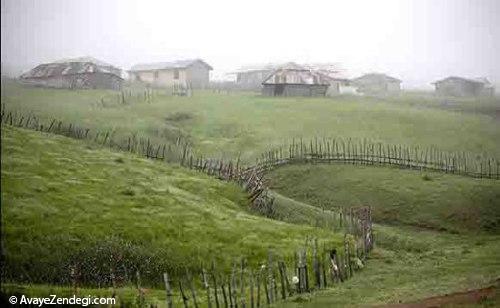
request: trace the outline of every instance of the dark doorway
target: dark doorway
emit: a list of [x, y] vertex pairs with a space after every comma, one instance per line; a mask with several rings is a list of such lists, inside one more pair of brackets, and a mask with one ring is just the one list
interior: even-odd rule
[[284, 92], [285, 86], [284, 84], [276, 84], [274, 88], [274, 96], [282, 96]]

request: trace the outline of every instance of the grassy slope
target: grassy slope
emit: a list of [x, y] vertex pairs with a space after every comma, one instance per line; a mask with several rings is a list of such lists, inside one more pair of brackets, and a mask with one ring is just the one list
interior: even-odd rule
[[[41, 89], [26, 89], [13, 85], [2, 85], [2, 105], [10, 109], [33, 111], [48, 118], [55, 116], [93, 128], [102, 129], [114, 128], [119, 132], [139, 131], [154, 138], [165, 138], [180, 131], [191, 137], [198, 149], [216, 155], [221, 152], [234, 156], [241, 151], [244, 158], [252, 158], [269, 145], [294, 137], [326, 136], [365, 137], [384, 142], [438, 146], [445, 150], [480, 152], [485, 151], [500, 158], [500, 122], [498, 118], [499, 100], [479, 101], [461, 100], [451, 105], [449, 100], [442, 101], [433, 97], [409, 96], [379, 100], [359, 97], [323, 98], [266, 98], [248, 94], [222, 95], [196, 92], [192, 98], [159, 96], [150, 104], [135, 102], [125, 107], [116, 103], [116, 93], [99, 91], [72, 91]], [[498, 262], [493, 261], [498, 254], [498, 236], [479, 235], [475, 237], [402, 228], [377, 226], [378, 238], [385, 234], [389, 241], [380, 242], [365, 272], [317, 300], [326, 306], [363, 302], [372, 303], [422, 297], [481, 285], [488, 280], [499, 276]], [[311, 180], [308, 185], [323, 184], [324, 193], [313, 195], [317, 198], [309, 205], [286, 198], [295, 197], [291, 191], [282, 192], [288, 196], [277, 196], [282, 218], [295, 223], [313, 224], [317, 222], [318, 212], [313, 206], [330, 203], [320, 198], [329, 197], [327, 181], [352, 184], [356, 191], [335, 197], [347, 206], [354, 195], [356, 204], [372, 195], [379, 201], [395, 201], [387, 205], [388, 217], [396, 217], [400, 222], [453, 230], [462, 230], [461, 221], [469, 224], [478, 218], [482, 221], [498, 221], [498, 212], [485, 201], [498, 196], [496, 188], [475, 184], [474, 180], [432, 174], [430, 183], [423, 181], [421, 175], [409, 177], [402, 176], [408, 171], [391, 170], [371, 171], [369, 176], [360, 169], [349, 167], [352, 171], [342, 172], [344, 177], [327, 175], [321, 181]], [[478, 217], [468, 218], [467, 204], [487, 210]], [[453, 210], [450, 215], [437, 199], [451, 198], [454, 202], [442, 203]], [[381, 180], [392, 189], [380, 193], [376, 183]], [[108, 99], [105, 108], [94, 106], [104, 94]], [[416, 204], [417, 211], [397, 202], [401, 199]], [[301, 194], [309, 190], [305, 185], [295, 184]], [[365, 181], [370, 190], [366, 194], [361, 184]], [[425, 248], [421, 251], [413, 249], [414, 245]], [[189, 115], [176, 119], [174, 115]], [[419, 197], [429, 201], [419, 203]], [[394, 237], [403, 233], [401, 240]]]
[[[208, 92], [196, 92], [193, 97], [171, 97], [158, 92], [152, 103], [146, 103], [134, 97], [127, 106], [119, 105], [116, 92], [87, 90], [74, 91], [21, 87], [11, 83], [2, 85], [2, 104], [8, 108], [27, 112], [31, 111], [48, 118], [55, 117], [96, 129], [114, 129], [118, 133], [137, 131], [157, 141], [180, 134], [189, 136], [197, 148], [207, 155], [219, 156], [223, 154], [234, 157], [241, 153], [243, 159], [251, 160], [272, 144], [281, 144], [288, 139], [301, 137], [308, 138], [316, 136], [367, 138], [388, 143], [426, 146], [437, 145], [444, 150], [455, 151], [485, 152], [500, 158], [500, 124], [492, 110], [500, 108], [499, 99], [486, 102], [460, 101], [459, 110], [465, 106], [486, 105], [484, 113], [459, 112], [442, 109], [437, 98], [426, 98], [421, 105], [414, 96], [403, 96], [399, 98], [377, 99], [354, 97], [322, 98], [269, 98], [247, 93], [219, 94]], [[106, 99], [106, 107], [96, 107], [102, 96]]]
[[[282, 216], [295, 218], [294, 213], [301, 204], [302, 221], [313, 223], [324, 206], [372, 204], [380, 220], [388, 223], [392, 219], [399, 223], [394, 226], [375, 224], [376, 248], [372, 253], [367, 266], [362, 273], [344, 284], [338, 285], [303, 302], [286, 302], [285, 307], [324, 307], [405, 302], [437, 295], [488, 286], [500, 277], [500, 233], [498, 229], [489, 229], [490, 233], [468, 231], [479, 231], [473, 223], [476, 219], [490, 226], [497, 225], [500, 211], [498, 193], [500, 186], [499, 182], [473, 179], [437, 173], [427, 173], [431, 180], [426, 182], [418, 171], [343, 165], [295, 165], [277, 169], [270, 174], [271, 182], [280, 194], [278, 203]], [[456, 231], [460, 234], [422, 229], [404, 224], [430, 226], [434, 228]], [[474, 209], [479, 209], [480, 215], [470, 216], [457, 214], [465, 212], [474, 213]], [[386, 210], [391, 214], [386, 218]]]
[[[230, 260], [246, 256], [252, 264], [265, 260], [269, 246], [275, 248], [278, 254], [288, 254], [301, 244], [307, 235], [315, 234], [330, 241], [339, 240], [332, 233], [306, 226], [296, 226], [255, 216], [247, 212], [246, 195], [235, 185], [222, 182], [195, 172], [172, 166], [98, 148], [63, 137], [7, 127], [2, 127], [2, 235], [10, 276], [27, 281], [47, 281], [69, 278], [68, 260], [87, 258], [104, 258], [111, 248], [128, 256], [143, 270], [144, 281], [161, 279], [162, 270], [179, 271], [184, 267], [196, 270], [201, 262], [207, 263], [215, 258], [220, 267], [227, 266]], [[108, 267], [103, 269], [105, 277], [110, 272]], [[94, 272], [95, 268], [88, 268], [83, 271]]]
[[294, 165], [278, 168], [270, 174], [272, 188], [289, 198], [322, 208], [333, 209], [342, 206], [372, 205], [374, 209], [374, 217], [377, 222], [410, 225], [454, 232], [475, 231], [486, 231], [500, 233], [500, 181], [496, 180], [475, 179], [440, 173], [421, 173], [417, 171], [367, 166], [331, 165]]

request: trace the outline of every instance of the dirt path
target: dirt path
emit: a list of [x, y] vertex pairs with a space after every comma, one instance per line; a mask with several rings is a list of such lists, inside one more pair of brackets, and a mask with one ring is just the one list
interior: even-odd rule
[[498, 283], [495, 285], [485, 288], [453, 293], [428, 298], [413, 302], [380, 306], [380, 307], [393, 308], [410, 308], [423, 307], [427, 308], [434, 307], [467, 307], [470, 305], [476, 305], [485, 304], [485, 306], [494, 307], [495, 303], [500, 305], [500, 288]]

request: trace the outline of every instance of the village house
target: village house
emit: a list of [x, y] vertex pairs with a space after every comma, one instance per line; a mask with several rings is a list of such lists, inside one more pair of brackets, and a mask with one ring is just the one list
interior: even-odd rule
[[432, 83], [435, 87], [435, 91], [436, 95], [449, 96], [470, 97], [485, 96], [489, 97], [494, 96], [494, 88], [492, 84], [485, 78], [475, 78], [475, 79], [451, 76], [446, 78]]
[[79, 89], [98, 89], [96, 88], [117, 90], [121, 89], [123, 80], [121, 76], [121, 70], [111, 65], [91, 57], [79, 57], [81, 58], [67, 59], [39, 65], [20, 76], [21, 82], [32, 85], [56, 88]]
[[266, 96], [325, 96], [327, 90], [330, 85], [330, 81], [328, 77], [322, 74], [310, 70], [294, 63], [288, 63], [273, 71], [262, 83], [262, 94]]
[[170, 62], [166, 62], [134, 65], [128, 72], [132, 81], [141, 82], [154, 87], [170, 87], [176, 85], [197, 89], [209, 87], [209, 73], [213, 68], [201, 59], [194, 59], [192, 60], [182, 60]]
[[370, 73], [351, 80], [351, 85], [355, 87], [357, 92], [361, 94], [374, 95], [395, 94], [401, 91], [400, 85], [402, 81], [398, 79], [384, 74], [376, 73]]
[[[345, 73], [343, 70], [339, 70], [339, 64], [325, 63], [319, 64], [301, 64], [300, 66], [322, 76], [323, 79], [328, 81], [330, 85], [325, 95], [334, 96], [342, 94], [355, 94], [355, 90], [350, 84], [349, 79], [345, 77]], [[236, 75], [236, 84], [240, 89], [257, 90], [262, 89], [262, 82], [276, 70], [287, 65], [286, 63], [284, 64], [269, 64], [258, 66], [249, 66], [243, 67], [232, 73]]]

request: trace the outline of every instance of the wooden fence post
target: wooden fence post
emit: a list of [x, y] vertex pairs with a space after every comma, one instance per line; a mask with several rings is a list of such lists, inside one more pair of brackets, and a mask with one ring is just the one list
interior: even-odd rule
[[261, 275], [262, 269], [260, 269], [258, 273], [257, 271], [257, 290], [256, 307], [259, 308], [260, 306], [260, 299], [261, 289], [260, 291], [261, 284], [260, 279], [261, 281]]
[[232, 287], [232, 275], [230, 279], [230, 277], [228, 277], [228, 290], [229, 304], [231, 308], [235, 307], [234, 306], [233, 298]]
[[189, 271], [186, 270], [186, 279], [190, 289], [193, 301], [194, 307], [196, 308], [200, 307], [198, 305], [196, 293], [191, 275], [190, 275]]
[[[224, 307], [227, 308], [228, 308], [228, 301], [226, 292], [225, 287], [225, 283], [223, 282], [221, 285], [221, 289], [223, 297]], [[224, 279], [222, 280], [224, 281]]]
[[136, 285], [138, 292], [138, 297], [140, 305], [142, 305], [144, 302], [144, 295], [143, 291], [141, 287], [141, 282], [139, 270], [136, 270]]
[[202, 269], [202, 274], [203, 284], [206, 290], [207, 300], [207, 304], [209, 308], [213, 307], [212, 306], [211, 298], [210, 293], [210, 289], [208, 281], [208, 278], [205, 269]]
[[188, 308], [188, 297], [185, 295], [181, 280], [179, 280], [179, 287], [181, 294], [181, 295], [183, 302], [185, 308]]
[[173, 307], [172, 298], [172, 291], [168, 274], [166, 271], [163, 275], [166, 292], [166, 302], [167, 308], [171, 308]]
[[211, 273], [212, 271], [212, 277], [214, 292], [214, 296], [216, 307], [217, 308], [221, 307], [219, 305], [219, 304], [217, 288], [217, 283], [215, 267], [215, 262], [212, 262], [212, 268]]
[[250, 277], [249, 281], [250, 289], [250, 307], [253, 308], [255, 307], [254, 300], [254, 279], [253, 272], [250, 272], [249, 277]]
[[285, 281], [286, 273], [282, 267], [283, 260], [278, 263], [279, 274], [280, 274], [281, 291], [281, 295], [283, 300], [287, 299], [286, 298], [286, 287]]
[[240, 283], [240, 293], [241, 307], [244, 308], [246, 307], [245, 294], [245, 283], [244, 278], [245, 278], [244, 274], [245, 270], [245, 259], [242, 258], [241, 263]]
[[270, 301], [271, 303], [275, 301], [274, 292], [275, 283], [273, 275], [273, 259], [272, 252], [270, 249], [268, 252], [268, 264], [267, 268], [268, 272], [269, 290], [269, 295]]
[[316, 287], [319, 289], [321, 288], [321, 280], [320, 265], [318, 257], [318, 239], [316, 238], [314, 239], [313, 252], [313, 271], [314, 269]]

